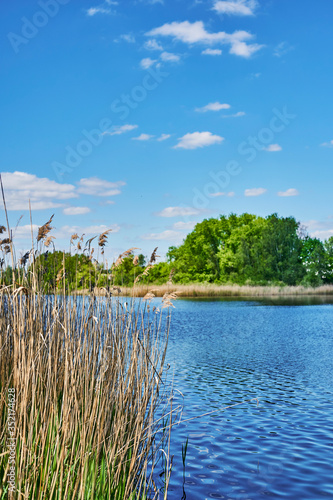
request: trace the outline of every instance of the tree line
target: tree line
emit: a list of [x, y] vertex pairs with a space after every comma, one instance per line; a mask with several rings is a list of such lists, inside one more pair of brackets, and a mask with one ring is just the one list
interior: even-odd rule
[[[68, 290], [116, 286], [130, 286], [134, 283], [165, 284], [172, 278], [173, 283], [205, 283], [251, 285], [293, 285], [316, 286], [333, 283], [333, 236], [325, 241], [310, 237], [294, 217], [280, 217], [276, 214], [262, 217], [246, 213], [239, 215], [233, 214], [206, 219], [196, 225], [179, 246], [171, 246], [167, 253], [167, 261], [152, 264], [143, 254], [135, 255], [133, 248], [123, 253], [109, 268], [92, 258], [92, 253], [76, 252], [47, 251], [39, 255], [33, 263], [48, 290], [64, 287]], [[12, 280], [12, 271], [10, 267], [2, 268], [2, 283], [7, 284]], [[24, 263], [15, 273], [24, 273], [29, 277], [29, 266]]]

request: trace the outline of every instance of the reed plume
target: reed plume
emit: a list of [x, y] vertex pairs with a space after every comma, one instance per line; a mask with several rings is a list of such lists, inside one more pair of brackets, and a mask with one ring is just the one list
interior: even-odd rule
[[49, 221], [44, 224], [43, 226], [39, 227], [38, 232], [37, 238], [37, 242], [39, 242], [47, 237], [48, 233], [54, 228], [50, 226], [54, 216], [54, 213], [49, 220]]

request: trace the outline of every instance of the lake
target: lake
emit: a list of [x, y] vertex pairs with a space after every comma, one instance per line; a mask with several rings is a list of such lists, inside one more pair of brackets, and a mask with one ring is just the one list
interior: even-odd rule
[[[170, 366], [170, 377], [174, 376], [174, 387], [184, 395], [184, 399], [176, 392], [174, 404], [184, 404], [182, 423], [174, 427], [172, 435], [173, 472], [169, 489], [169, 500], [192, 500], [221, 499], [254, 500], [263, 498], [312, 499], [333, 498], [333, 305], [318, 297], [313, 300], [306, 298], [306, 305], [302, 305], [302, 299], [270, 300], [179, 300], [173, 313], [167, 359]], [[184, 480], [181, 447], [189, 437]], [[194, 417], [242, 402], [242, 404], [198, 418]], [[255, 401], [247, 402], [250, 398], [259, 398], [259, 404]]]

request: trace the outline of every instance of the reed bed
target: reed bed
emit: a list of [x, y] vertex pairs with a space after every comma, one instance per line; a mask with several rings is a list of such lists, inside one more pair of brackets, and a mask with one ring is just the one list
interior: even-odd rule
[[163, 392], [163, 366], [167, 343], [169, 319], [163, 322], [159, 312], [135, 305], [125, 306], [117, 299], [99, 299], [92, 295], [84, 297], [48, 297], [41, 294], [26, 293], [19, 289], [13, 292], [6, 290], [0, 292], [0, 415], [1, 419], [0, 498], [6, 498], [10, 465], [8, 443], [8, 395], [15, 390], [15, 486], [20, 498], [39, 499], [112, 499], [153, 498], [152, 493], [159, 495], [152, 476], [162, 445], [156, 438], [161, 426], [155, 420]]
[[[7, 220], [8, 237], [0, 241], [0, 249], [3, 253], [2, 267], [8, 256], [11, 260], [12, 284], [0, 283], [0, 499], [11, 498], [62, 500], [135, 500], [166, 499], [171, 469], [169, 451], [171, 430], [175, 413], [172, 407], [171, 391], [166, 382], [164, 366], [170, 323], [171, 296], [167, 294], [159, 309], [153, 306], [149, 296], [142, 301], [133, 298], [127, 302], [107, 291], [105, 298], [97, 297], [95, 293], [69, 295], [65, 282], [66, 268], [62, 268], [55, 280], [54, 291], [50, 296], [46, 294], [41, 272], [36, 269], [36, 256], [40, 256], [50, 237], [52, 218], [38, 230], [36, 246], [16, 263], [10, 228]], [[108, 231], [99, 236], [98, 244], [103, 253]], [[1, 233], [7, 229], [2, 225]], [[154, 474], [157, 466], [159, 474]]]
[[[144, 297], [148, 292], [152, 292], [157, 297], [163, 297], [165, 293], [170, 293], [178, 291], [180, 297], [257, 297], [274, 296], [278, 297], [291, 296], [307, 296], [316, 295], [321, 296], [333, 295], [333, 285], [325, 285], [317, 287], [291, 286], [263, 286], [229, 285], [201, 284], [192, 284], [184, 285], [180, 284], [172, 285], [168, 284], [162, 285], [150, 285], [140, 285], [135, 287], [135, 297]], [[118, 295], [127, 296], [134, 294], [132, 288], [121, 287], [121, 291]], [[96, 290], [96, 293], [103, 295], [103, 291]]]

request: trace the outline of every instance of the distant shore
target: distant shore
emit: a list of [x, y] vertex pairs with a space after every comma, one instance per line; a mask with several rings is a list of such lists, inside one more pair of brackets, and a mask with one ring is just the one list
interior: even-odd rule
[[[205, 284], [189, 284], [155, 285], [143, 285], [132, 287], [121, 287], [109, 288], [113, 296], [127, 296], [144, 297], [148, 292], [152, 293], [157, 297], [162, 297], [165, 293], [178, 292], [179, 298], [186, 297], [265, 297], [273, 296], [277, 297], [294, 296], [303, 296], [320, 295], [322, 296], [333, 295], [333, 285], [324, 285], [317, 287], [291, 286], [269, 286], [227, 285]], [[100, 296], [106, 295], [106, 288], [95, 288], [94, 293]]]

